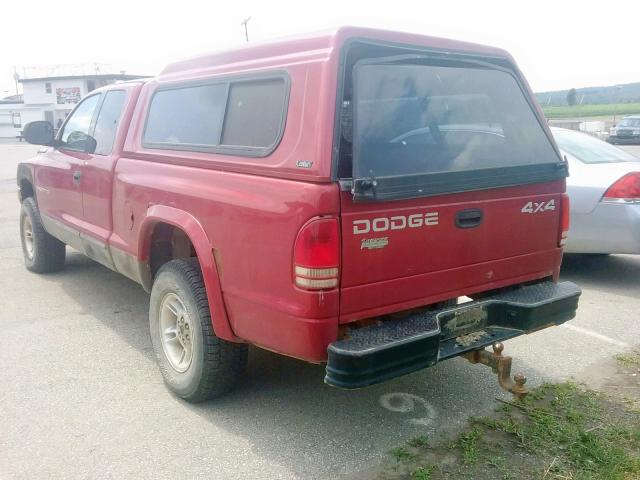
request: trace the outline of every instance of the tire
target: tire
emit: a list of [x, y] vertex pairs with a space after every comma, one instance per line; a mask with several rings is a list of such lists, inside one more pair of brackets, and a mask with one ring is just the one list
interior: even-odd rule
[[159, 269], [152, 287], [150, 302], [149, 320], [151, 340], [156, 358], [165, 383], [169, 389], [179, 397], [195, 404], [219, 396], [229, 391], [243, 378], [247, 363], [248, 349], [246, 344], [228, 342], [217, 337], [213, 330], [208, 302], [200, 267], [196, 258], [185, 260], [173, 260], [166, 263]]
[[37, 273], [49, 273], [59, 271], [64, 268], [66, 251], [65, 244], [45, 231], [35, 201], [32, 197], [28, 197], [22, 203], [20, 218], [20, 234], [24, 260], [26, 268], [30, 271]]

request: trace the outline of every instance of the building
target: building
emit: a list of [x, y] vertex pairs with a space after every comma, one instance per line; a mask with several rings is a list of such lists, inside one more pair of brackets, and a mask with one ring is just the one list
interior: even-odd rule
[[12, 95], [0, 100], [0, 138], [7, 137], [15, 137], [22, 128], [22, 114], [24, 107], [22, 95]]
[[92, 74], [85, 74], [81, 66], [63, 68], [57, 67], [50, 67], [25, 69], [25, 75], [18, 80], [22, 86], [23, 94], [10, 96], [0, 100], [0, 137], [18, 137], [23, 128], [27, 123], [38, 120], [47, 120], [56, 128], [60, 125], [79, 101], [92, 90], [115, 82], [140, 78], [145, 78], [139, 75], [129, 75], [122, 71], [117, 73], [103, 73], [98, 66], [94, 64]]

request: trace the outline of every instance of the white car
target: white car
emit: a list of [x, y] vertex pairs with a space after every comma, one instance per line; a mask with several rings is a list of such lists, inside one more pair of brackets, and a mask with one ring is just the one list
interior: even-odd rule
[[570, 175], [567, 181], [567, 189], [570, 199], [571, 223], [567, 242], [564, 249], [566, 253], [619, 254], [640, 254], [640, 159], [620, 149], [589, 135], [575, 131], [557, 128], [550, 128], [561, 151], [568, 158]]

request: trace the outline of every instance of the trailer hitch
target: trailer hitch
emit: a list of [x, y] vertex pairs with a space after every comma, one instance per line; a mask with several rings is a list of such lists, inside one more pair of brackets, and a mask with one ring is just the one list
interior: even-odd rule
[[492, 345], [493, 352], [483, 349], [468, 352], [462, 355], [471, 363], [475, 364], [479, 363], [491, 367], [493, 372], [497, 374], [500, 387], [505, 390], [513, 394], [515, 398], [519, 400], [524, 398], [530, 391], [524, 385], [526, 382], [526, 377], [521, 373], [515, 374], [512, 381], [511, 376], [512, 357], [508, 356], [503, 356], [502, 352], [505, 346], [501, 343], [496, 343]]

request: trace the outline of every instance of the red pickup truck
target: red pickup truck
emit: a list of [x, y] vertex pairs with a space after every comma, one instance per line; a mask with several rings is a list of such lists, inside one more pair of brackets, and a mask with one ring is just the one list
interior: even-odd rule
[[562, 159], [530, 90], [510, 55], [499, 49], [425, 36], [358, 28], [341, 28], [336, 31], [244, 47], [169, 64], [155, 79], [119, 83], [93, 91], [78, 104], [54, 137], [50, 123], [34, 122], [25, 127], [25, 140], [46, 147], [18, 167], [21, 236], [26, 268], [42, 274], [64, 268], [66, 244], [140, 284], [150, 293], [150, 334], [160, 369], [169, 388], [182, 398], [196, 402], [228, 391], [243, 375], [248, 343], [310, 362], [327, 363], [325, 383], [345, 388], [361, 387], [421, 369], [458, 355], [495, 366], [502, 347], [489, 360], [480, 354], [485, 346], [566, 321], [575, 315], [580, 289], [570, 282], [558, 283], [562, 246], [568, 230], [567, 163]]

